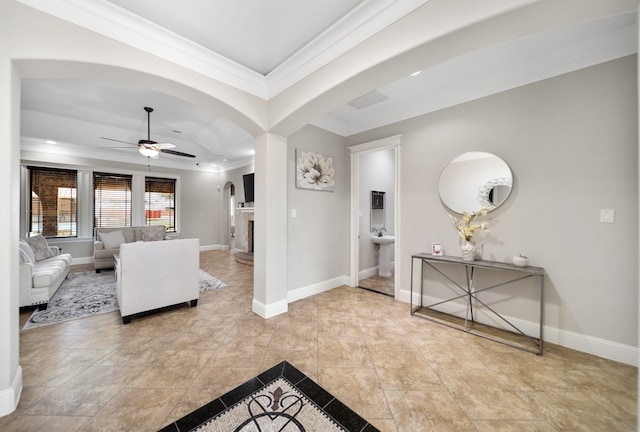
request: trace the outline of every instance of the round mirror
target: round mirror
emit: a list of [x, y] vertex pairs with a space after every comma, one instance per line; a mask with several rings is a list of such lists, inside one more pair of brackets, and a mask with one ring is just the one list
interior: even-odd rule
[[500, 158], [492, 154], [484, 152], [468, 152], [459, 156], [450, 162], [441, 173], [439, 184], [439, 193], [442, 203], [450, 210], [457, 213], [472, 213], [478, 211], [482, 208], [495, 209], [505, 202], [511, 191], [513, 180], [512, 173], [508, 165]]

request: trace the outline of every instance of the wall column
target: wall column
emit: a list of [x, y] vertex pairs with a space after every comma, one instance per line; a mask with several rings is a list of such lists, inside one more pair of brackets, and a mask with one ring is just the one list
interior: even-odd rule
[[18, 244], [19, 222], [19, 191], [20, 179], [19, 175], [20, 157], [20, 117], [19, 113], [20, 99], [20, 83], [18, 73], [11, 60], [7, 56], [0, 54], [0, 94], [7, 96], [0, 99], [0, 148], [4, 156], [0, 160], [0, 192], [6, 201], [4, 210], [0, 214], [0, 223], [5, 229], [5, 241], [0, 242], [0, 417], [13, 412], [18, 404], [22, 387], [22, 373], [19, 363], [19, 316]]
[[254, 288], [253, 311], [264, 318], [269, 318], [287, 312], [288, 308], [287, 295], [287, 139], [281, 136], [267, 133], [255, 138], [255, 205], [254, 240]]

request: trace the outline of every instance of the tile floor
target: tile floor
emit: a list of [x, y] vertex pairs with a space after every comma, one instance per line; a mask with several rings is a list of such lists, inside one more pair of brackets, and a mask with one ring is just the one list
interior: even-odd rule
[[[187, 307], [139, 319], [124, 327], [117, 312], [20, 332], [20, 356], [24, 387], [18, 410], [0, 419], [0, 430], [7, 432], [49, 431], [154, 431], [215, 398], [284, 359], [290, 362], [383, 431], [502, 431], [636, 431], [637, 368], [549, 344], [541, 357], [410, 316], [408, 304], [361, 289], [342, 287], [290, 304], [289, 312], [266, 321], [251, 312], [252, 268], [235, 262], [227, 251], [214, 251], [201, 254], [201, 267], [228, 284], [227, 288], [203, 293], [196, 309]], [[24, 312], [20, 317], [22, 323], [30, 316]]]

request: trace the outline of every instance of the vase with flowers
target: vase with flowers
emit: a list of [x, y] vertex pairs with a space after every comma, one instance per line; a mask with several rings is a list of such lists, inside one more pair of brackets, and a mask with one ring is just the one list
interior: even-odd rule
[[475, 235], [482, 230], [487, 230], [491, 227], [488, 222], [475, 222], [478, 217], [486, 216], [489, 210], [488, 208], [483, 208], [478, 211], [471, 213], [463, 212], [461, 217], [449, 215], [452, 218], [454, 227], [456, 228], [463, 242], [461, 249], [462, 258], [467, 261], [474, 261], [476, 254], [476, 246], [473, 240]]

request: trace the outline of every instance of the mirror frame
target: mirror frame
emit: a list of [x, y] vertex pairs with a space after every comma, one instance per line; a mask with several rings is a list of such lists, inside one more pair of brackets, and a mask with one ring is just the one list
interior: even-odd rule
[[[513, 174], [507, 163], [501, 158], [491, 153], [479, 151], [469, 151], [458, 156], [449, 162], [442, 170], [439, 178], [438, 189], [439, 198], [444, 207], [451, 212], [460, 214], [464, 212], [473, 213], [485, 207], [490, 212], [498, 208], [507, 201], [513, 188]], [[497, 191], [497, 186], [508, 186], [508, 189], [499, 202], [495, 203], [491, 201], [491, 193]], [[452, 190], [462, 190], [465, 199], [456, 201], [451, 195], [445, 196]], [[468, 177], [475, 177], [474, 183], [469, 185], [467, 181]], [[475, 173], [471, 174], [472, 169], [477, 169]], [[457, 165], [462, 163], [466, 165]], [[459, 194], [456, 198], [460, 198]]]

